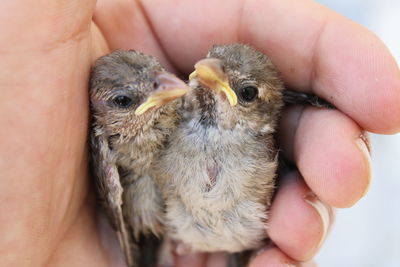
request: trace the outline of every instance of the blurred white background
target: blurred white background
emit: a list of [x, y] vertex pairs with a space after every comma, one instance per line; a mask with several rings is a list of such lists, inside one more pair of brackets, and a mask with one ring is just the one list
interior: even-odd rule
[[[400, 267], [400, 134], [391, 136], [371, 135], [372, 143], [372, 149], [373, 179], [369, 193], [353, 207], [349, 209], [337, 210], [336, 222], [323, 247], [316, 258], [318, 265], [324, 267]], [[400, 0], [316, 0], [322, 4], [329, 7], [363, 25], [371, 30], [380, 37], [389, 48], [399, 64], [400, 60]]]

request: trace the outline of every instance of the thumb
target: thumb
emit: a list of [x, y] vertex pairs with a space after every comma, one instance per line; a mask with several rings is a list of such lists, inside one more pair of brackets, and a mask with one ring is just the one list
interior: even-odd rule
[[0, 37], [0, 51], [23, 50], [34, 48], [49, 49], [61, 42], [69, 40], [79, 39], [82, 33], [88, 32], [96, 0], [85, 1], [71, 0], [35, 1], [36, 0], [2, 0], [0, 3], [0, 25], [8, 25], [2, 28], [2, 33]]
[[95, 1], [60, 0], [0, 0], [0, 92], [0, 186], [0, 232], [4, 233], [0, 241], [0, 256], [3, 266], [43, 266], [52, 254], [58, 243], [73, 223], [83, 203], [87, 187], [85, 146], [87, 133], [87, 82], [90, 63], [90, 24]]

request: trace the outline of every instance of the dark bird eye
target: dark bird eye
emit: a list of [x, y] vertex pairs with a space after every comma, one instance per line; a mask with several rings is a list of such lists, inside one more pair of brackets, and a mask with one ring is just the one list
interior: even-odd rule
[[121, 95], [114, 97], [113, 101], [116, 105], [120, 107], [125, 108], [129, 107], [132, 103], [133, 102], [131, 98], [127, 96]]
[[243, 100], [247, 102], [249, 102], [253, 101], [257, 98], [258, 94], [258, 88], [253, 86], [248, 86], [241, 88], [239, 91], [239, 97]]

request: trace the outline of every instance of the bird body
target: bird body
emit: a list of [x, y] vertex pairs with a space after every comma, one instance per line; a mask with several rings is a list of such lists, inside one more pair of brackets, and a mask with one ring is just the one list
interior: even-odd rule
[[238, 127], [230, 129], [222, 129], [216, 128], [204, 129], [195, 119], [191, 119], [181, 125], [171, 138], [168, 148], [163, 153], [164, 160], [160, 161], [157, 167], [168, 182], [164, 188], [167, 210], [167, 220], [171, 237], [184, 243], [189, 244], [192, 249], [199, 251], [220, 251], [235, 252], [258, 247], [266, 236], [266, 230], [267, 208], [273, 192], [276, 166], [276, 154], [266, 145], [273, 142], [272, 137], [255, 136]]
[[189, 84], [192, 89], [185, 97], [180, 112], [181, 119], [178, 128], [170, 136], [168, 144], [163, 150], [155, 164], [155, 176], [162, 189], [166, 205], [166, 227], [168, 235], [173, 239], [181, 242], [195, 251], [212, 252], [219, 251], [236, 252], [258, 248], [267, 238], [266, 232], [268, 212], [275, 185], [277, 162], [277, 151], [273, 135], [282, 104], [281, 93], [283, 84], [273, 66], [266, 56], [250, 47], [236, 44], [224, 46], [214, 46], [206, 59], [197, 63], [195, 73], [191, 75]]
[[130, 267], [138, 266], [141, 261], [137, 246], [141, 235], [152, 234], [161, 236], [163, 232], [163, 212], [164, 206], [162, 196], [151, 172], [152, 163], [164, 145], [171, 132], [176, 128], [179, 117], [177, 110], [179, 103], [177, 99], [187, 92], [187, 87], [181, 80], [166, 72], [155, 58], [132, 50], [128, 51], [118, 50], [97, 60], [92, 70], [90, 85], [90, 96], [93, 121], [90, 140], [91, 146], [91, 163], [100, 198], [117, 232], [120, 243]]

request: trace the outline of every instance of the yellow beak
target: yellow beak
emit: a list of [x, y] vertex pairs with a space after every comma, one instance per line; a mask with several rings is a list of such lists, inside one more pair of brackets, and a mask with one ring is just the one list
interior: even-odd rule
[[221, 60], [214, 58], [208, 58], [198, 61], [195, 65], [195, 71], [190, 74], [189, 79], [198, 78], [199, 82], [208, 87], [218, 92], [222, 91], [225, 95], [231, 106], [235, 106], [237, 103], [237, 98], [236, 94], [232, 89], [229, 84], [228, 78], [226, 74], [224, 73]]
[[135, 111], [135, 115], [141, 115], [153, 107], [158, 108], [184, 95], [188, 92], [190, 88], [181, 80], [175, 76], [169, 73], [165, 72], [160, 72], [156, 77], [156, 81], [158, 85], [156, 89], [152, 92], [149, 95], [145, 102], [140, 105]]

